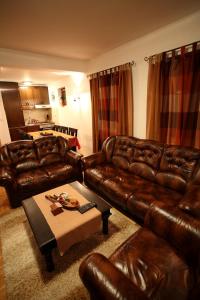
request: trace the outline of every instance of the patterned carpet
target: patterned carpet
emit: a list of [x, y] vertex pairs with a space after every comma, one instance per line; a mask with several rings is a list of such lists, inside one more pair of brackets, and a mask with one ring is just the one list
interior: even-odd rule
[[30, 299], [53, 300], [62, 300], [66, 299], [75, 300], [84, 300], [90, 298], [80, 279], [78, 272], [79, 266], [84, 257], [91, 252], [99, 252], [108, 257], [118, 246], [140, 227], [116, 210], [112, 208], [112, 214], [110, 218], [109, 229], [109, 233], [106, 237], [100, 232], [94, 235], [86, 240], [71, 247], [67, 253], [61, 258], [56, 250], [53, 254], [56, 267], [55, 271], [51, 273], [46, 272], [44, 262], [36, 244], [24, 212], [22, 208], [17, 208], [0, 217], [0, 233], [2, 244], [3, 267], [5, 276], [7, 295], [8, 299], [23, 300]]

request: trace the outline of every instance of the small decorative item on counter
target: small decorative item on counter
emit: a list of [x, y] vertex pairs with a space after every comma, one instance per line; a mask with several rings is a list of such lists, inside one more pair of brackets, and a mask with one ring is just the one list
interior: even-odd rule
[[62, 205], [58, 202], [54, 202], [54, 203], [50, 205], [51, 211], [54, 216], [59, 214], [63, 212], [63, 210]]

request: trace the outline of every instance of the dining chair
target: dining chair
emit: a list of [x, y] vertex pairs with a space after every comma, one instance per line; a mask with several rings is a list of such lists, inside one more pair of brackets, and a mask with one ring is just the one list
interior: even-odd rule
[[66, 133], [66, 128], [67, 127], [63, 126], [62, 125], [61, 132], [66, 134], [67, 132]]
[[53, 130], [58, 131], [58, 127], [60, 127], [58, 125], [54, 125]]
[[78, 133], [78, 129], [73, 128], [69, 127], [69, 134], [68, 132], [69, 135], [76, 136], [77, 138]]
[[66, 134], [69, 134], [69, 128], [65, 126], [62, 127], [62, 132]]
[[64, 131], [63, 130], [63, 126], [60, 126], [59, 124], [58, 131], [63, 133]]
[[18, 131], [20, 139], [21, 140], [32, 140], [33, 138], [28, 134], [24, 131], [20, 129]]

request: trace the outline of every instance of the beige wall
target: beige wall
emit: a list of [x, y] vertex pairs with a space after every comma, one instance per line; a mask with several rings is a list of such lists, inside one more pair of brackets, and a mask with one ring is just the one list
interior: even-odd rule
[[1, 92], [0, 93], [0, 145], [2, 145], [11, 141], [9, 131], [6, 117], [4, 108], [3, 103]]
[[[81, 149], [84, 154], [88, 154], [92, 153], [92, 135], [91, 104], [89, 86], [89, 81], [84, 73], [77, 73], [71, 76], [66, 76], [63, 80], [58, 82], [53, 85], [48, 85], [49, 91], [49, 97], [53, 108], [52, 111], [52, 120], [57, 124], [70, 127], [77, 128], [78, 130], [78, 137], [81, 145]], [[60, 105], [58, 97], [58, 88], [65, 87], [66, 91], [67, 105], [63, 107]], [[55, 95], [55, 100], [52, 100], [52, 95]]]
[[133, 69], [134, 104], [134, 136], [141, 138], [146, 138], [146, 101], [147, 87], [148, 65], [144, 60], [144, 57], [158, 53], [193, 42], [200, 40], [200, 10], [198, 12], [177, 22], [171, 24], [141, 38], [123, 45], [91, 61], [89, 67], [89, 72], [91, 73], [134, 60], [136, 65]]

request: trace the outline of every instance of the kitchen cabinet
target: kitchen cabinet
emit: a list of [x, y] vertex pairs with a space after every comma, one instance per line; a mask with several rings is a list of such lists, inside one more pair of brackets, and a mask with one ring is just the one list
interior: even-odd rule
[[20, 87], [19, 90], [20, 92], [22, 109], [34, 109], [36, 104], [49, 104], [49, 98], [48, 91], [48, 87], [42, 86], [33, 86], [29, 87]]
[[38, 124], [35, 124], [31, 125], [27, 125], [25, 130], [27, 133], [30, 132], [40, 131], [40, 125]]
[[18, 87], [18, 83], [14, 82], [0, 82], [0, 89], [2, 96], [3, 103], [7, 120], [8, 125], [11, 137], [11, 140], [14, 140], [14, 134], [12, 128], [17, 127], [21, 127], [25, 126], [23, 113], [21, 109], [21, 101]]
[[[26, 132], [34, 131], [38, 131], [40, 128], [39, 124], [33, 124], [36, 122], [31, 122], [33, 127], [29, 126], [25, 126], [25, 120], [28, 125], [28, 120], [37, 121], [43, 122], [51, 120], [51, 109], [35, 110], [35, 103], [36, 104], [49, 104], [48, 89], [49, 88], [41, 86], [27, 87], [19, 87], [17, 82], [0, 82], [0, 91], [2, 94], [2, 98], [7, 120], [8, 125], [11, 138], [12, 141], [20, 139], [19, 130], [20, 129]], [[34, 110], [30, 111], [30, 109], [34, 109]]]

